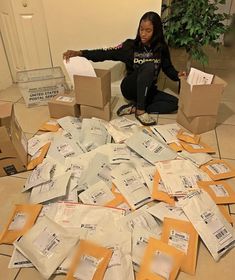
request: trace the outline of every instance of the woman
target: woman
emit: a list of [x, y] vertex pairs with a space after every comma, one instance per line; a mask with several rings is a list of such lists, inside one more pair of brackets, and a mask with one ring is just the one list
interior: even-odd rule
[[113, 48], [93, 50], [83, 50], [77, 51], [69, 50], [63, 54], [63, 58], [68, 61], [70, 57], [78, 56], [82, 56], [95, 62], [109, 60], [120, 61], [126, 64], [127, 73], [121, 84], [121, 90], [123, 95], [129, 102], [118, 109], [117, 114], [121, 116], [135, 113], [135, 117], [144, 125], [152, 125], [156, 124], [155, 120], [148, 113], [159, 113], [161, 114], [170, 113], [178, 109], [178, 98], [158, 90], [156, 85], [158, 76], [161, 69], [171, 79], [175, 81], [179, 81], [179, 77], [185, 73], [176, 71], [171, 62], [169, 50], [164, 38], [162, 25], [160, 16], [156, 13], [151, 11], [144, 14], [140, 20], [136, 37], [135, 39], [127, 39], [124, 43]]

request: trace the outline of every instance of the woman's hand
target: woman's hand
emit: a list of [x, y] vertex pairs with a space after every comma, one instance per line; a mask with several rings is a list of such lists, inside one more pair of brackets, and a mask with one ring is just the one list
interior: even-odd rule
[[186, 77], [187, 75], [185, 71], [179, 71], [178, 74], [179, 79], [181, 77]]
[[64, 53], [63, 54], [63, 59], [67, 60], [65, 61], [68, 62], [69, 62], [69, 60], [71, 57], [82, 56], [82, 52], [80, 51], [68, 50]]

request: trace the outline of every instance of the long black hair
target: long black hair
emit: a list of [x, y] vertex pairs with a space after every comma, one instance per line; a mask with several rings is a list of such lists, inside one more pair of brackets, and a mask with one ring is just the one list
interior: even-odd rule
[[166, 45], [165, 39], [164, 37], [162, 24], [160, 16], [155, 12], [151, 11], [147, 12], [140, 18], [139, 24], [136, 37], [135, 40], [135, 46], [137, 47], [141, 46], [142, 42], [141, 44], [140, 31], [140, 25], [142, 21], [146, 21], [147, 20], [151, 22], [153, 26], [153, 35], [150, 42], [151, 47], [153, 51], [155, 51], [159, 48], [164, 47], [162, 46]]

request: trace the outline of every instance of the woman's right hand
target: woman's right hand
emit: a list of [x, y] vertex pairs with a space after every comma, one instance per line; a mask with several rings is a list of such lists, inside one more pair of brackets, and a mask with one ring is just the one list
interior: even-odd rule
[[67, 60], [65, 61], [68, 62], [69, 62], [69, 60], [71, 57], [82, 56], [82, 52], [80, 51], [68, 50], [64, 53], [63, 54], [63, 59]]

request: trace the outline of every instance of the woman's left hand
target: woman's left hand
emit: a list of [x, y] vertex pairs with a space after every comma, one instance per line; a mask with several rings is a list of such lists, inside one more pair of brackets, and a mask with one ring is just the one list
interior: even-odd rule
[[179, 79], [181, 77], [186, 77], [186, 72], [184, 71], [179, 71], [178, 74]]

